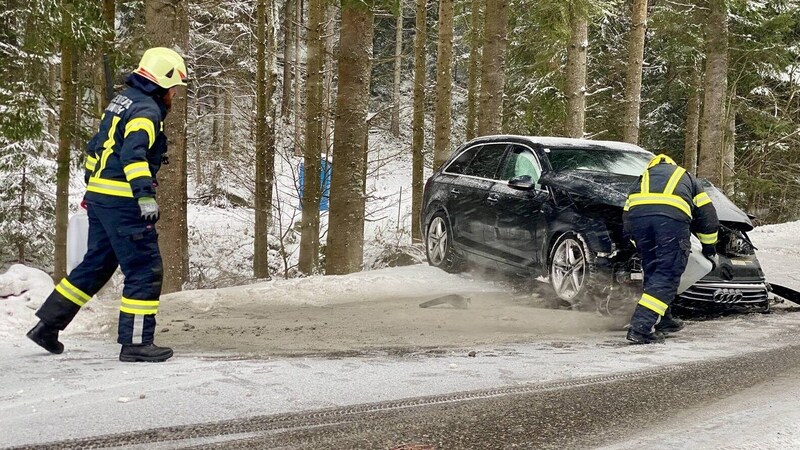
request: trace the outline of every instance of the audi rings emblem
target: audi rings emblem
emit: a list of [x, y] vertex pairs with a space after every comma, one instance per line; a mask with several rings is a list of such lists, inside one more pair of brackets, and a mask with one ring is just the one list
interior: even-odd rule
[[740, 302], [743, 298], [743, 294], [741, 290], [737, 289], [717, 289], [713, 295], [713, 301], [717, 303], [736, 303]]

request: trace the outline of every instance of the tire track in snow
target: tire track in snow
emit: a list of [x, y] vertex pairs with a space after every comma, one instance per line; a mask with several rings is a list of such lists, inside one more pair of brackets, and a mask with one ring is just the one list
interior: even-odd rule
[[686, 363], [639, 371], [407, 399], [296, 413], [263, 416], [184, 426], [168, 427], [13, 448], [54, 449], [126, 447], [138, 448], [391, 448], [412, 442], [424, 444], [436, 449], [509, 447], [515, 445], [538, 448], [579, 447], [607, 442], [646, 427], [647, 422], [730, 395], [738, 390], [759, 384], [780, 373], [800, 366], [800, 344], [709, 361]]

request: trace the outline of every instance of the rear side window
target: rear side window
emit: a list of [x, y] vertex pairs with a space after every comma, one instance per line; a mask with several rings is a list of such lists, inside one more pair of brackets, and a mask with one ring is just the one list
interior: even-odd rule
[[478, 152], [483, 146], [476, 146], [467, 150], [460, 155], [449, 165], [445, 171], [446, 172], [454, 174], [464, 174], [467, 167], [471, 161]]
[[467, 167], [463, 174], [488, 179], [495, 179], [499, 167], [505, 151], [507, 144], [487, 144], [482, 147], [479, 153], [475, 156]]

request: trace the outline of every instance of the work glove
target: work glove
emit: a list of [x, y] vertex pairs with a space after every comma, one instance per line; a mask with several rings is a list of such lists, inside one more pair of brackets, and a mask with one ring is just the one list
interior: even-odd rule
[[712, 262], [712, 272], [716, 268], [719, 262], [719, 258], [716, 251], [715, 245], [711, 244], [702, 244], [702, 253], [708, 260]]
[[141, 218], [150, 221], [156, 221], [159, 216], [159, 208], [154, 198], [150, 197], [143, 197], [139, 198], [138, 202], [141, 213]]

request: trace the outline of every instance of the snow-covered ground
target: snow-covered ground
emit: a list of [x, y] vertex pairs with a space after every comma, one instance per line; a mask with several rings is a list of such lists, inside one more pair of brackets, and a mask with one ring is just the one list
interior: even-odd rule
[[[0, 447], [108, 433], [353, 404], [644, 369], [664, 365], [724, 357], [793, 344], [800, 327], [800, 315], [781, 308], [773, 315], [730, 316], [719, 320], [692, 323], [665, 345], [629, 346], [623, 342], [623, 333], [612, 326], [592, 328], [592, 324], [606, 319], [581, 313], [540, 309], [508, 292], [504, 285], [467, 276], [453, 276], [421, 265], [364, 272], [348, 276], [282, 280], [218, 290], [192, 291], [166, 296], [162, 302], [181, 306], [164, 312], [158, 336], [191, 331], [180, 323], [215, 315], [233, 314], [237, 301], [247, 305], [259, 300], [266, 308], [296, 308], [298, 320], [317, 308], [352, 317], [354, 335], [364, 329], [356, 305], [387, 301], [380, 320], [390, 323], [394, 309], [407, 298], [414, 315], [425, 310], [438, 318], [429, 333], [445, 335], [451, 324], [455, 327], [473, 318], [459, 314], [477, 314], [501, 328], [484, 330], [482, 345], [463, 329], [451, 337], [457, 345], [433, 352], [428, 349], [396, 355], [379, 349], [353, 357], [263, 357], [251, 359], [226, 351], [179, 351], [174, 358], [164, 364], [127, 364], [117, 361], [118, 346], [114, 342], [116, 303], [105, 298], [91, 303], [93, 309], [81, 312], [72, 327], [61, 335], [68, 349], [61, 355], [48, 355], [24, 338], [24, 332], [35, 323], [34, 310], [52, 288], [52, 280], [41, 272], [18, 266], [0, 277], [0, 372]], [[800, 394], [787, 379], [779, 378], [768, 396], [760, 390], [746, 391], [683, 420], [695, 437], [683, 443], [694, 448], [786, 448], [800, 445], [798, 433], [774, 434], [800, 419], [800, 410], [792, 407]], [[800, 222], [758, 228], [752, 235], [769, 280], [795, 287], [799, 285], [796, 269], [800, 264]], [[454, 293], [473, 296], [471, 307], [464, 311], [445, 307], [420, 310], [419, 299]], [[521, 320], [529, 327], [541, 327], [508, 342], [502, 338], [506, 324]], [[646, 436], [629, 441], [656, 449], [677, 441]], [[753, 421], [752, 433], [732, 433], [730, 421]], [[374, 328], [403, 335], [401, 329], [378, 324]], [[381, 338], [376, 335], [362, 335], [361, 342]], [[482, 310], [480, 305], [493, 299], [492, 308]], [[298, 328], [287, 322], [287, 334]], [[744, 403], [748, 409], [742, 413], [737, 406]], [[662, 435], [675, 438], [666, 427]]]

